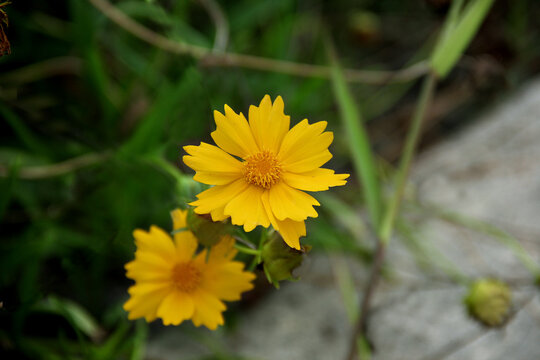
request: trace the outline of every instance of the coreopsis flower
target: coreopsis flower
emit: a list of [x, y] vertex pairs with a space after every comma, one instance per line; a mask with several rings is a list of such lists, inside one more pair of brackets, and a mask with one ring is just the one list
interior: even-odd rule
[[[128, 290], [130, 298], [124, 305], [124, 309], [129, 312], [128, 319], [144, 318], [149, 322], [161, 317], [164, 325], [177, 325], [189, 319], [197, 326], [203, 325], [212, 330], [224, 323], [222, 312], [227, 308], [223, 301], [240, 300], [241, 293], [253, 288], [251, 281], [256, 277], [251, 273], [244, 271], [244, 263], [232, 260], [237, 252], [234, 246], [234, 239], [226, 235], [215, 245], [196, 254], [198, 243], [193, 233], [187, 230], [174, 232], [174, 241], [165, 231], [153, 225], [148, 232], [135, 229], [134, 236], [137, 248], [134, 260], [125, 265], [127, 277], [136, 281]], [[186, 211], [176, 210], [171, 213], [175, 230], [186, 228]]]
[[225, 104], [225, 115], [215, 110], [214, 115], [217, 128], [211, 135], [217, 146], [201, 142], [200, 146], [184, 146], [185, 151], [189, 154], [183, 157], [184, 163], [196, 171], [194, 179], [202, 183], [214, 186], [197, 195], [198, 200], [191, 203], [199, 214], [210, 214], [215, 222], [230, 218], [233, 225], [243, 225], [245, 231], [249, 232], [259, 225], [267, 228], [271, 224], [281, 235], [288, 245], [296, 249], [300, 249], [299, 237], [306, 235], [305, 220], [309, 217], [318, 217], [314, 207], [320, 205], [317, 200], [304, 191], [322, 191], [334, 186], [344, 185], [349, 174], [335, 174], [332, 169], [320, 168], [333, 157], [328, 148], [333, 140], [333, 133], [325, 130], [327, 122], [323, 121], [309, 124], [307, 118], [290, 129], [290, 117], [284, 114], [284, 103], [279, 95], [273, 103], [267, 94], [257, 106], [251, 106], [249, 110], [249, 123], [242, 113], [238, 114]]

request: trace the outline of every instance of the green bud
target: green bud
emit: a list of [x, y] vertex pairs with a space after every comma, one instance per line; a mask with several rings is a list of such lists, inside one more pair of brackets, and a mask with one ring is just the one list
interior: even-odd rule
[[195, 236], [198, 240], [199, 243], [206, 247], [210, 247], [216, 244], [221, 240], [222, 236], [229, 232], [229, 225], [223, 222], [214, 222], [209, 215], [200, 215], [195, 213], [193, 209], [189, 209], [186, 219], [187, 227]]
[[502, 282], [494, 279], [482, 279], [475, 282], [470, 286], [469, 291], [464, 301], [470, 315], [485, 325], [492, 327], [502, 325], [507, 318], [511, 305], [511, 292], [508, 286]]
[[303, 259], [303, 255], [308, 252], [311, 248], [310, 246], [302, 246], [301, 250], [297, 250], [288, 246], [277, 233], [268, 238], [263, 245], [261, 257], [262, 258], [264, 271], [269, 281], [277, 288], [279, 288], [279, 281], [288, 280], [294, 280], [292, 273], [294, 269], [301, 265]]

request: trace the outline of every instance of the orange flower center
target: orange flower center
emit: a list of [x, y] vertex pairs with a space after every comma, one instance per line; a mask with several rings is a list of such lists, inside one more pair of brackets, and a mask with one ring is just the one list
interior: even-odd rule
[[244, 162], [244, 172], [243, 170], [244, 177], [248, 183], [259, 186], [266, 189], [270, 188], [279, 181], [282, 170], [281, 169], [281, 165], [273, 153], [266, 150], [264, 150], [258, 153], [247, 157]]
[[176, 264], [172, 270], [172, 280], [175, 287], [180, 291], [189, 293], [194, 291], [199, 285], [202, 279], [202, 275], [199, 269], [196, 268], [192, 263], [188, 262], [189, 263], [182, 263]]

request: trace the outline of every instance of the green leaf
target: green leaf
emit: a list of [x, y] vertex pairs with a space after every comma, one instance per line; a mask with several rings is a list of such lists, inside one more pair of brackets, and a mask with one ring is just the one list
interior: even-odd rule
[[51, 295], [38, 308], [41, 310], [49, 311], [66, 317], [73, 327], [90, 338], [96, 340], [102, 337], [103, 331], [98, 325], [95, 319], [80, 305], [70, 300], [61, 298]]
[[457, 22], [453, 29], [447, 29], [443, 34], [443, 38], [439, 46], [437, 46], [431, 59], [431, 65], [433, 70], [440, 78], [444, 78], [457, 62], [473, 38], [492, 5], [493, 0], [477, 0], [470, 3], [463, 12], [463, 16]]
[[354, 99], [347, 84], [341, 67], [338, 61], [337, 56], [329, 43], [328, 47], [331, 63], [331, 71], [334, 94], [340, 110], [341, 119], [345, 127], [346, 134], [350, 151], [357, 176], [360, 179], [369, 212], [375, 228], [379, 223], [381, 215], [381, 198], [374, 158], [370, 145], [368, 136], [364, 126], [360, 110], [355, 103]]

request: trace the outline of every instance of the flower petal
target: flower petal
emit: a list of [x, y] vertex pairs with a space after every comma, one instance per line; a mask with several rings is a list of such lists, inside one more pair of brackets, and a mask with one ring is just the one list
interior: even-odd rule
[[305, 119], [292, 128], [285, 136], [278, 154], [278, 158], [281, 162], [284, 170], [292, 172], [299, 173], [313, 170], [321, 166], [333, 157], [327, 148], [333, 141], [333, 132], [323, 132], [327, 124], [324, 120], [310, 125], [306, 119]]
[[123, 306], [124, 310], [128, 311], [128, 319], [132, 320], [143, 317], [149, 322], [154, 320], [157, 316], [157, 310], [163, 299], [170, 291], [170, 285], [163, 283], [150, 283], [148, 284], [138, 284], [131, 286], [128, 290], [131, 296]]
[[290, 126], [290, 116], [284, 115], [284, 104], [281, 95], [277, 97], [273, 104], [269, 95], [266, 95], [262, 100], [259, 107], [251, 106], [249, 110], [249, 123], [251, 130], [260, 150], [267, 150], [271, 151], [275, 154], [277, 154], [282, 141]]
[[310, 217], [317, 217], [318, 215], [312, 205], [320, 205], [318, 201], [308, 194], [291, 187], [284, 182], [281, 182], [271, 187], [269, 191], [269, 202], [274, 216], [279, 220], [284, 220], [288, 218], [295, 221], [302, 221]]
[[195, 303], [195, 311], [193, 315], [192, 320], [195, 326], [203, 325], [211, 330], [215, 330], [218, 325], [223, 325], [224, 321], [222, 313], [226, 308], [225, 304], [213, 295], [201, 289], [192, 296]]
[[247, 121], [242, 113], [236, 114], [229, 106], [225, 105], [225, 116], [218, 111], [214, 111], [214, 117], [217, 127], [215, 131], [211, 133], [212, 138], [219, 147], [231, 154], [239, 157], [244, 158], [258, 151], [258, 148], [253, 137], [251, 130]]
[[193, 210], [199, 214], [205, 214], [210, 213], [225, 206], [228, 203], [236, 196], [247, 188], [250, 185], [243, 179], [239, 179], [227, 185], [217, 185], [209, 189], [208, 189], [197, 195], [199, 199], [189, 204], [197, 207]]
[[170, 277], [170, 272], [172, 268], [169, 263], [165, 262], [162, 258], [152, 253], [137, 251], [135, 259], [125, 265], [126, 272], [125, 276], [138, 282], [153, 281], [157, 281], [166, 282]]
[[295, 221], [288, 219], [281, 221], [276, 219], [277, 225], [279, 229], [279, 232], [287, 245], [300, 251], [300, 243], [299, 238], [306, 235], [306, 229], [304, 221]]
[[176, 230], [187, 226], [186, 225], [187, 210], [175, 209], [170, 213], [173, 223], [173, 230]]
[[157, 316], [161, 318], [164, 325], [178, 325], [183, 321], [192, 317], [194, 312], [195, 307], [194, 302], [190, 294], [189, 294], [175, 290], [173, 290], [164, 298], [157, 311]]
[[225, 262], [231, 261], [237, 253], [237, 251], [234, 247], [235, 239], [229, 235], [224, 235], [218, 243], [211, 248], [210, 253], [207, 260], [205, 259], [206, 264], [213, 264], [211, 265], [219, 264]]
[[225, 205], [215, 209], [210, 212], [212, 219], [214, 222], [218, 221], [222, 221], [228, 218], [229, 216], [224, 214]]
[[216, 146], [201, 142], [200, 146], [185, 146], [184, 149], [189, 155], [185, 155], [183, 158], [184, 163], [197, 172], [193, 178], [197, 181], [211, 185], [222, 185], [227, 184], [241, 177], [243, 168], [242, 163]]
[[261, 200], [262, 194], [266, 190], [258, 186], [250, 185], [242, 192], [233, 198], [225, 207], [224, 211], [225, 215], [231, 216], [231, 221], [233, 225], [243, 225], [246, 232], [252, 231], [257, 225], [261, 225], [267, 228], [270, 224]]
[[[187, 261], [191, 259], [197, 248], [198, 242], [192, 232], [186, 229], [186, 230], [175, 232], [174, 237], [174, 241], [176, 249], [177, 257], [177, 262], [182, 262]], [[173, 220], [173, 229], [178, 230], [187, 227], [186, 219], [187, 215], [187, 210], [177, 209], [170, 213]]]
[[174, 234], [177, 262], [183, 262], [187, 261], [192, 258], [196, 250], [198, 245], [198, 241], [194, 235], [191, 231], [185, 230], [187, 231], [182, 231]]
[[287, 245], [300, 251], [300, 245], [299, 238], [306, 235], [306, 230], [304, 221], [295, 221], [288, 219], [281, 221], [275, 218], [273, 214], [269, 199], [269, 194], [267, 191], [262, 198], [263, 204], [266, 210], [269, 217], [271, 223], [275, 230], [279, 232]]
[[[217, 264], [212, 264], [208, 266], [208, 270], [205, 275], [205, 279], [201, 285], [201, 287], [221, 300], [232, 301], [240, 300], [242, 293], [253, 288], [251, 281], [255, 279], [255, 275], [250, 272], [244, 271], [244, 265], [242, 262], [234, 261], [228, 261]], [[211, 257], [214, 251], [213, 248], [210, 254]]]
[[311, 171], [299, 174], [288, 172], [282, 173], [282, 180], [290, 186], [297, 189], [307, 191], [322, 191], [327, 190], [331, 187], [345, 185], [349, 174], [335, 174], [332, 169], [319, 168]]
[[161, 257], [165, 262], [173, 262], [175, 259], [175, 248], [171, 238], [168, 234], [158, 227], [152, 225], [149, 232], [138, 229], [133, 232], [133, 237], [134, 235], [136, 245], [139, 251], [153, 253]]

